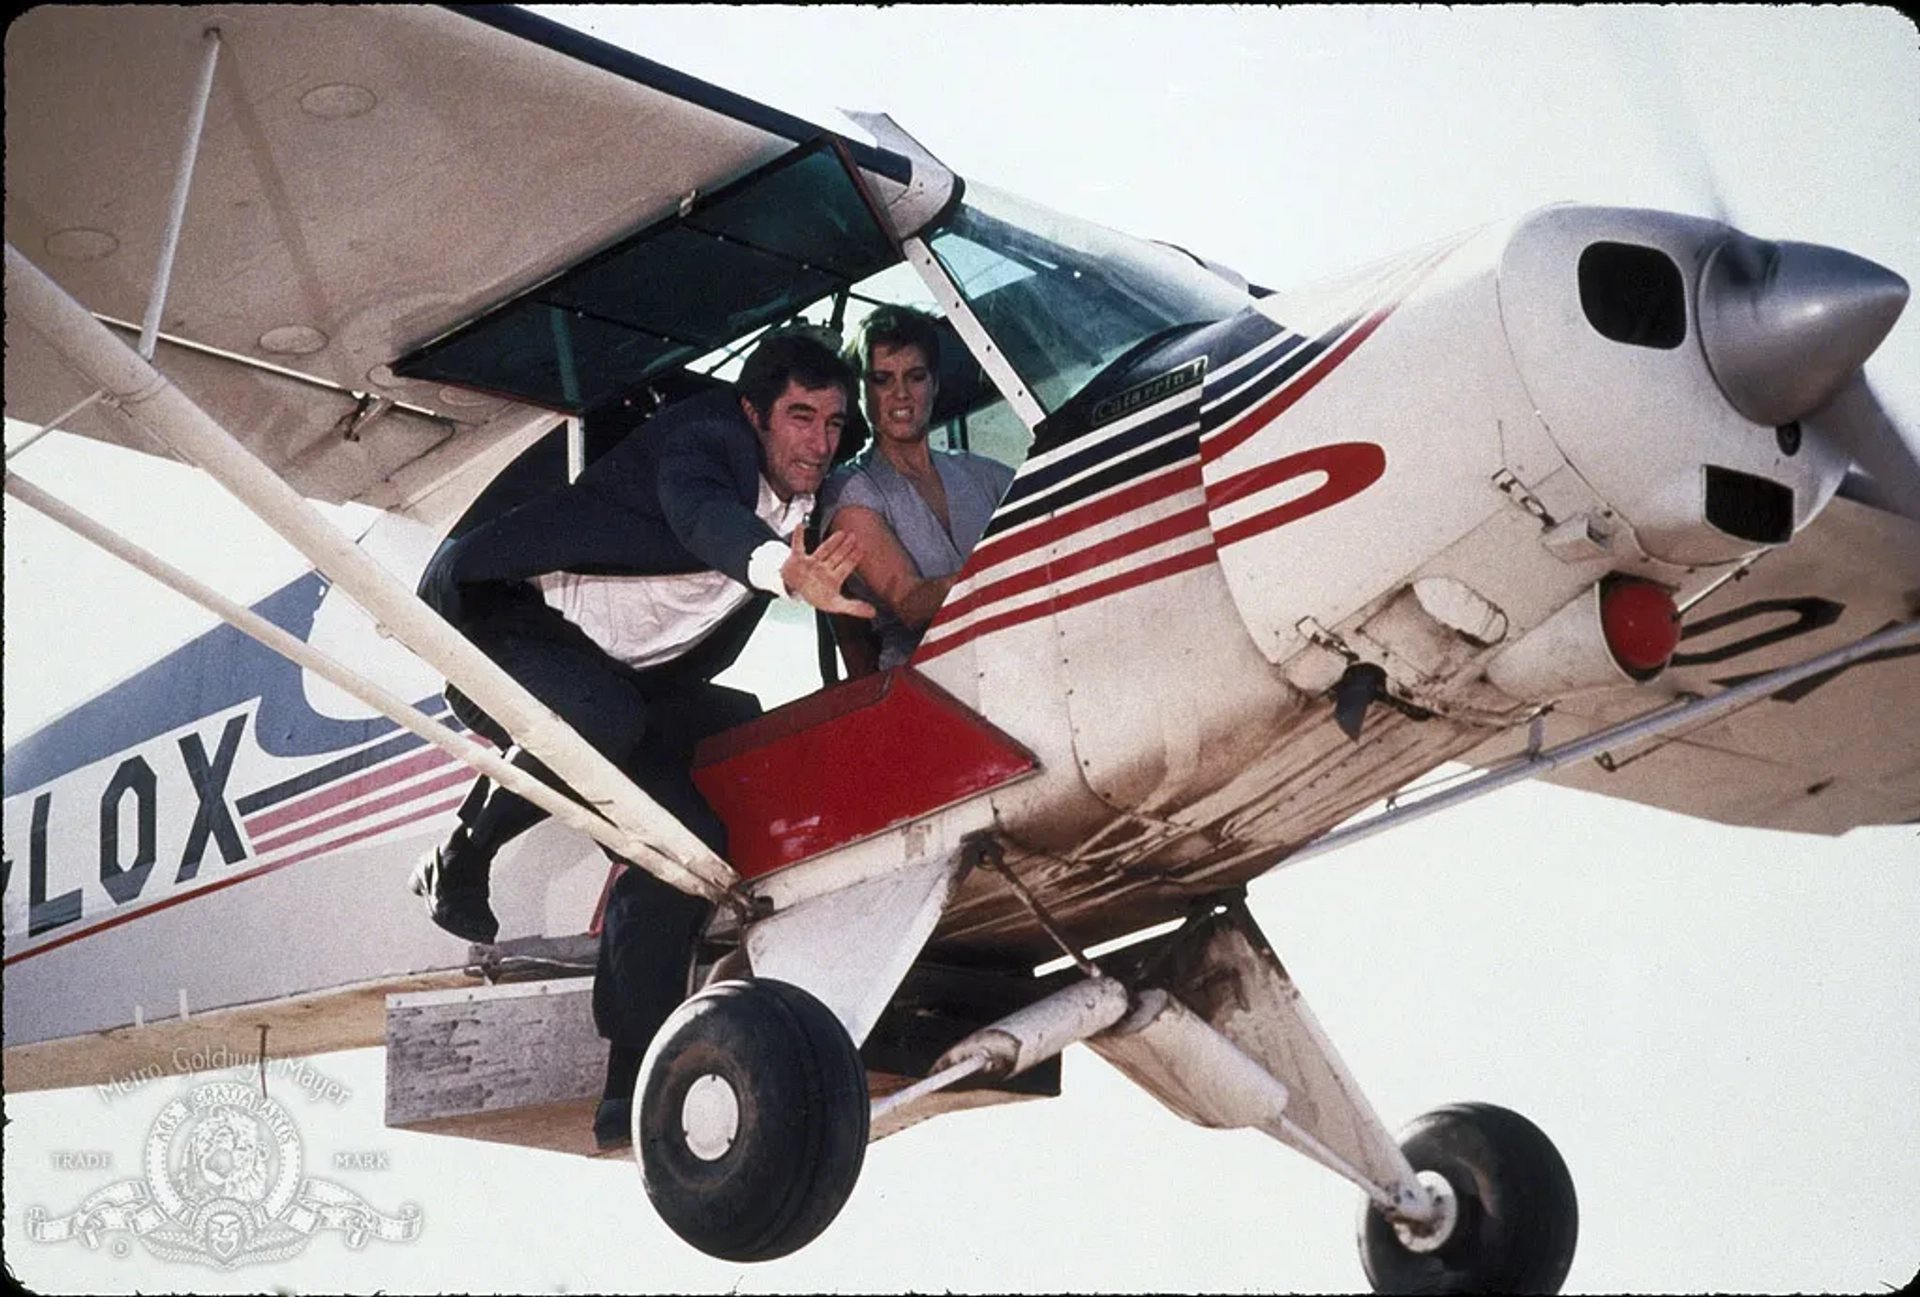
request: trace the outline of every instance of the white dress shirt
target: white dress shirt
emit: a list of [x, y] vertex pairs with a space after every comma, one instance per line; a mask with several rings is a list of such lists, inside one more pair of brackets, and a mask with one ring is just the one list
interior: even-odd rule
[[[532, 579], [546, 601], [612, 657], [635, 668], [653, 667], [673, 660], [696, 646], [751, 597], [751, 590], [720, 571], [708, 570], [685, 574], [650, 576], [605, 576], [555, 572]], [[780, 576], [794, 530], [803, 525], [814, 503], [813, 494], [797, 494], [789, 501], [781, 502], [762, 475], [755, 514], [786, 540], [765, 542], [750, 555], [748, 577], [753, 586], [782, 597], [790, 597]]]

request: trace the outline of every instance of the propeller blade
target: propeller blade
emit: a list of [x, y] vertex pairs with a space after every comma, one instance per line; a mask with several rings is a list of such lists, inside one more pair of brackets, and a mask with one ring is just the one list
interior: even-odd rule
[[1637, 108], [1668, 173], [1697, 213], [1729, 226], [1734, 224], [1723, 181], [1686, 88], [1699, 80], [1699, 72], [1681, 57], [1666, 19], [1660, 13], [1609, 6], [1590, 6], [1579, 9], [1612, 61], [1623, 92], [1621, 102]]
[[1868, 478], [1849, 475], [1841, 494], [1920, 523], [1920, 455], [1892, 422], [1863, 374], [1857, 372], [1826, 404], [1801, 420], [1804, 429], [1845, 450]]

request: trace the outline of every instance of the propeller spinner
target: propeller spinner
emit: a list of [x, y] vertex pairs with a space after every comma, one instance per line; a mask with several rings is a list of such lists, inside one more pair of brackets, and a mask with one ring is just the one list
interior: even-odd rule
[[1736, 231], [1711, 254], [1701, 277], [1698, 315], [1704, 350], [1714, 378], [1735, 408], [1758, 424], [1778, 426], [1806, 416], [1835, 396], [1885, 338], [1907, 302], [1909, 286], [1899, 275], [1857, 255], [1815, 244], [1761, 241]]
[[1698, 314], [1703, 349], [1712, 374], [1731, 405], [1757, 424], [1780, 426], [1796, 422], [1844, 450], [1871, 478], [1875, 502], [1920, 522], [1920, 459], [1888, 418], [1867, 384], [1860, 368], [1888, 334], [1907, 302], [1910, 287], [1901, 276], [1867, 259], [1834, 248], [1794, 242], [1768, 242], [1734, 231], [1710, 256], [1701, 278]]

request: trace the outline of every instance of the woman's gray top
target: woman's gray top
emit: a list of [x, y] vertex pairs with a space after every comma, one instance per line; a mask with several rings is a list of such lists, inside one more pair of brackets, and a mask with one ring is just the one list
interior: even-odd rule
[[[840, 509], [851, 505], [867, 508], [883, 517], [923, 579], [956, 574], [984, 532], [994, 509], [1012, 481], [1014, 470], [994, 459], [970, 453], [931, 451], [932, 458], [945, 492], [953, 530], [950, 534], [910, 483], [870, 446], [832, 476], [823, 489], [822, 534]], [[876, 604], [874, 626], [881, 643], [880, 666], [884, 669], [905, 663], [919, 642], [920, 631], [902, 624], [856, 576], [849, 584], [858, 597]]]

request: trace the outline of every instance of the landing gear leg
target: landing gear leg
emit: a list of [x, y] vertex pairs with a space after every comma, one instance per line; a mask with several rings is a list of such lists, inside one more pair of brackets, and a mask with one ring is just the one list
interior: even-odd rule
[[1381, 1292], [1555, 1292], [1566, 1278], [1577, 1238], [1578, 1214], [1571, 1176], [1546, 1136], [1516, 1113], [1488, 1105], [1452, 1105], [1418, 1120], [1396, 1141], [1355, 1084], [1291, 978], [1238, 898], [1212, 903], [1178, 932], [1101, 961], [1110, 974], [1134, 990], [1134, 1011], [1086, 1043], [1175, 1112], [1205, 1127], [1259, 1129], [1366, 1190], [1359, 1238], [1363, 1265], [1373, 1288]]

